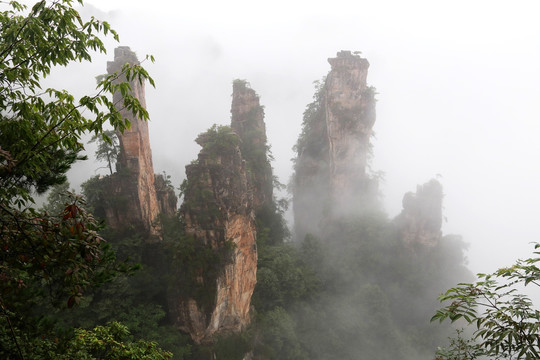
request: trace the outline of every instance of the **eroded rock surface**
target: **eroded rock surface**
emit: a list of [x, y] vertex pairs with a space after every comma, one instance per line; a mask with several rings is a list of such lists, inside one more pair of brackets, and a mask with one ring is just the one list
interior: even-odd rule
[[[129, 119], [131, 127], [123, 132], [118, 134], [120, 146], [120, 152], [117, 163], [117, 173], [124, 178], [119, 184], [115, 190], [122, 194], [125, 199], [123, 208], [113, 213], [109, 212], [109, 225], [113, 227], [128, 224], [136, 224], [150, 234], [150, 237], [159, 237], [159, 230], [155, 224], [159, 212], [159, 208], [154, 183], [154, 173], [147, 122], [136, 117], [130, 112], [122, 107], [122, 95], [117, 91], [113, 96], [113, 101], [117, 104], [123, 116]], [[107, 70], [109, 74], [120, 72], [126, 63], [139, 64], [137, 57], [128, 47], [117, 47], [115, 51], [115, 60], [107, 63]], [[145, 84], [137, 81], [130, 81], [131, 91], [141, 104], [146, 107], [145, 96]]]
[[243, 156], [252, 175], [253, 193], [253, 203], [255, 210], [272, 201], [273, 193], [273, 187], [272, 170], [271, 165], [267, 156], [267, 143], [266, 128], [264, 120], [264, 110], [260, 103], [259, 97], [246, 81], [236, 79], [233, 83], [233, 89], [231, 111], [231, 129], [238, 134], [241, 140], [240, 146]]
[[177, 294], [170, 299], [175, 322], [180, 329], [189, 333], [196, 343], [212, 342], [214, 334], [226, 334], [243, 330], [250, 321], [250, 308], [251, 298], [256, 282], [257, 256], [255, 219], [253, 209], [253, 198], [245, 163], [242, 158], [239, 145], [241, 139], [228, 127], [212, 129], [198, 137], [197, 142], [203, 147], [196, 162], [186, 166], [187, 180], [184, 191], [184, 201], [180, 211], [185, 223], [186, 233], [202, 251], [212, 251], [216, 256], [218, 268], [198, 272], [195, 268], [195, 288], [204, 289], [204, 296], [190, 289], [186, 294], [185, 284], [178, 283]]
[[331, 66], [331, 70], [327, 77], [325, 85], [326, 123], [329, 148], [330, 188], [332, 196], [332, 206], [334, 213], [345, 214], [364, 204], [358, 204], [367, 201], [369, 197], [377, 187], [366, 174], [367, 161], [371, 151], [370, 141], [372, 134], [372, 128], [375, 122], [375, 92], [373, 88], [368, 86], [366, 82], [369, 62], [365, 59], [348, 51], [340, 51], [335, 58], [327, 59]]
[[297, 154], [293, 184], [293, 203], [296, 237], [301, 240], [307, 232], [318, 235], [325, 222], [334, 218], [353, 215], [376, 209], [379, 205], [378, 200], [378, 182], [367, 171], [368, 162], [371, 152], [370, 140], [375, 119], [375, 89], [367, 85], [366, 81], [369, 64], [367, 60], [349, 51], [340, 51], [335, 58], [328, 59], [331, 69], [324, 82], [319, 85], [313, 103], [309, 104], [304, 114], [303, 131], [296, 146]]
[[[117, 230], [141, 234], [146, 242], [153, 242], [161, 239], [160, 228], [157, 214], [173, 215], [176, 211], [177, 199], [173, 189], [166, 182], [162, 175], [154, 176], [154, 171], [147, 122], [138, 118], [123, 108], [122, 94], [114, 93], [113, 99], [121, 114], [130, 121], [131, 127], [122, 133], [118, 133], [120, 151], [117, 161], [115, 173], [99, 180], [99, 186], [102, 191], [102, 199], [98, 205], [104, 216], [108, 227]], [[115, 60], [107, 63], [107, 70], [110, 74], [121, 72], [122, 68], [126, 63], [135, 64], [139, 63], [135, 54], [129, 47], [117, 47], [115, 51]], [[145, 84], [137, 81], [130, 82], [132, 93], [145, 107]], [[117, 81], [126, 80], [120, 76]]]

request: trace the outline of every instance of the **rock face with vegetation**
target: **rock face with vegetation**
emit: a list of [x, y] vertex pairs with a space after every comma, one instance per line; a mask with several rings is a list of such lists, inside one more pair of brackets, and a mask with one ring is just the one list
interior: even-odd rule
[[303, 132], [296, 145], [297, 156], [295, 166], [295, 176], [293, 182], [295, 228], [296, 236], [300, 239], [308, 232], [314, 232], [326, 219], [359, 212], [376, 207], [377, 201], [377, 181], [367, 174], [367, 161], [371, 153], [370, 140], [375, 119], [375, 92], [373, 87], [367, 85], [366, 81], [369, 64], [367, 60], [349, 51], [340, 51], [335, 58], [328, 59], [331, 66], [331, 70], [324, 82], [319, 84], [314, 100], [305, 111]]
[[266, 128], [264, 120], [264, 109], [260, 104], [259, 97], [246, 81], [236, 79], [233, 83], [233, 88], [231, 112], [231, 128], [240, 137], [241, 141], [240, 146], [243, 156], [247, 163], [248, 171], [252, 177], [252, 181], [254, 188], [253, 204], [255, 209], [271, 202], [273, 197], [273, 186], [272, 169], [267, 154], [267, 143]]
[[[442, 186], [435, 180], [419, 187], [416, 194], [408, 193], [404, 199], [402, 213], [393, 221], [384, 213], [378, 200], [377, 179], [370, 173], [369, 164], [371, 149], [370, 139], [375, 119], [375, 90], [366, 84], [369, 62], [354, 53], [342, 51], [329, 60], [332, 69], [325, 79], [317, 84], [314, 99], [304, 113], [302, 132], [296, 145], [295, 173], [292, 184], [296, 239], [300, 258], [295, 272], [302, 275], [291, 288], [300, 293], [296, 305], [282, 301], [292, 295], [272, 298], [272, 294], [287, 292], [285, 286], [293, 271], [280, 278], [285, 256], [276, 255], [270, 262], [261, 246], [258, 290], [254, 298], [269, 307], [275, 306], [270, 312], [259, 316], [268, 321], [271, 330], [263, 329], [268, 339], [275, 339], [276, 327], [295, 330], [286, 339], [291, 342], [279, 348], [276, 344], [285, 344], [287, 340], [273, 342], [278, 354], [272, 358], [334, 359], [429, 359], [435, 347], [448, 336], [447, 330], [434, 327], [427, 322], [437, 307], [436, 296], [457, 279], [467, 279], [471, 276], [463, 266], [463, 244], [459, 236], [441, 236]], [[301, 271], [303, 263], [308, 265], [308, 271]], [[285, 306], [286, 314], [279, 311], [279, 306]], [[276, 267], [274, 258], [282, 261]]]
[[442, 236], [441, 228], [442, 224], [442, 211], [443, 191], [442, 186], [437, 180], [433, 179], [426, 184], [417, 186], [416, 193], [410, 192], [405, 194], [403, 200], [403, 209], [400, 215], [395, 220], [398, 227], [402, 241], [408, 245], [420, 244], [424, 245], [433, 246], [439, 242]]
[[359, 205], [365, 208], [374, 205], [368, 202], [368, 196], [372, 195], [376, 187], [371, 178], [366, 175], [367, 160], [370, 154], [372, 128], [375, 122], [375, 93], [374, 88], [367, 85], [366, 81], [369, 64], [367, 60], [348, 51], [340, 51], [335, 58], [328, 59], [331, 66], [331, 70], [326, 79], [325, 87], [326, 115], [326, 123], [329, 148], [330, 188], [332, 199], [332, 211], [339, 214], [347, 214], [357, 209]]
[[252, 193], [245, 162], [242, 158], [240, 148], [240, 138], [228, 126], [214, 127], [207, 132], [200, 135], [196, 141], [202, 148], [196, 161], [186, 167], [187, 178], [182, 187], [184, 199], [180, 212], [185, 224], [185, 234], [190, 247], [198, 254], [199, 261], [192, 260], [178, 272], [179, 280], [175, 292], [171, 299], [171, 307], [176, 324], [182, 330], [188, 332], [196, 343], [210, 343], [214, 335], [240, 332], [250, 321], [251, 298], [256, 282], [257, 259], [256, 232]]
[[[154, 171], [149, 137], [148, 124], [125, 109], [118, 109], [130, 122], [131, 127], [118, 135], [120, 149], [116, 165], [116, 173], [101, 180], [104, 191], [103, 211], [108, 225], [114, 229], [124, 229], [129, 225], [144, 234], [146, 239], [154, 241], [160, 239], [160, 231], [157, 219], [160, 213], [171, 215], [176, 211], [176, 198], [173, 191], [165, 185], [165, 179], [160, 175], [155, 176]], [[115, 60], [107, 63], [107, 70], [110, 75], [120, 71], [126, 63], [135, 65], [139, 64], [137, 57], [129, 48], [121, 46], [115, 49]], [[145, 107], [145, 84], [135, 80], [130, 82], [131, 92]], [[121, 104], [123, 96], [121, 92], [116, 92], [113, 97], [114, 104]], [[121, 81], [124, 79], [120, 78], [115, 81]], [[157, 184], [159, 189], [155, 190]]]
[[[174, 359], [194, 360], [225, 359], [275, 360], [280, 359], [399, 359], [430, 359], [433, 349], [449, 335], [426, 322], [437, 308], [435, 297], [450, 284], [468, 277], [463, 262], [461, 238], [454, 236], [440, 237], [442, 188], [435, 180], [418, 188], [417, 194], [406, 194], [403, 213], [392, 221], [380, 208], [377, 199], [377, 183], [369, 173], [370, 137], [375, 116], [373, 88], [366, 86], [367, 60], [344, 50], [329, 61], [333, 68], [326, 79], [318, 85], [314, 100], [305, 111], [302, 133], [298, 139], [293, 188], [297, 241], [291, 241], [283, 216], [287, 201], [276, 201], [272, 188], [274, 182], [265, 132], [264, 112], [256, 93], [244, 80], [234, 80], [231, 126], [214, 126], [195, 140], [202, 148], [196, 160], [186, 167], [186, 179], [180, 187], [184, 202], [176, 211], [176, 199], [168, 175], [154, 175], [146, 123], [130, 116], [131, 128], [119, 136], [117, 172], [113, 174], [108, 147], [103, 148], [112, 175], [102, 178], [94, 177], [82, 186], [96, 217], [106, 218], [110, 227], [101, 231], [104, 239], [108, 239], [117, 259], [141, 263], [141, 271], [127, 277], [137, 266], [118, 265], [122, 277], [88, 292], [82, 308], [58, 319], [85, 329], [120, 320], [130, 327], [133, 339], [148, 338], [174, 353]], [[137, 59], [128, 48], [119, 48], [108, 70], [120, 69], [125, 62], [137, 64]], [[115, 95], [115, 102], [132, 95], [144, 101], [143, 84], [133, 83]], [[82, 296], [77, 286], [67, 303], [73, 305]], [[120, 326], [110, 326], [102, 334], [128, 332]], [[59, 272], [60, 278], [77, 272], [70, 268]], [[75, 216], [75, 210], [69, 210], [62, 218]], [[73, 227], [65, 227], [66, 234], [72, 238]]]

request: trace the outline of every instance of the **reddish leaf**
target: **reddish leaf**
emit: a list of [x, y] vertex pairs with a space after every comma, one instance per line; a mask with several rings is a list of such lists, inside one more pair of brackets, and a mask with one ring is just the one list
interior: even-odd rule
[[68, 299], [67, 304], [68, 308], [72, 308], [75, 302], [75, 296], [70, 296]]

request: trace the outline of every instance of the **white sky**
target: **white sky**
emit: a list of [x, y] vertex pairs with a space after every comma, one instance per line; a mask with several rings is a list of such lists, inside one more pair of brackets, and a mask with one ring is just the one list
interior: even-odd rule
[[[313, 81], [327, 74], [330, 68], [326, 60], [340, 50], [359, 50], [371, 63], [368, 82], [379, 90], [373, 168], [386, 172], [386, 181], [382, 186], [387, 210], [392, 217], [400, 211], [402, 195], [439, 174], [445, 190], [445, 233], [460, 233], [471, 246], [468, 255], [473, 272], [488, 272], [530, 255], [533, 241], [540, 241], [540, 170], [538, 158], [540, 151], [540, 26], [538, 1], [389, 1], [184, 1], [154, 1], [92, 0], [92, 4], [104, 12], [87, 5], [85, 10], [109, 22], [120, 33], [121, 45], [130, 46], [141, 58], [149, 52], [156, 57], [156, 63], [147, 65], [157, 84], [157, 89], [147, 88], [147, 105], [151, 115], [150, 134], [156, 172], [167, 170], [177, 186], [184, 177], [184, 166], [196, 157], [199, 149], [192, 139], [214, 123], [229, 124], [232, 79], [247, 79], [258, 93], [266, 110], [268, 135], [275, 159], [274, 168], [281, 181], [286, 183], [291, 173], [292, 148], [299, 134], [303, 111], [313, 96]], [[94, 87], [93, 76], [106, 72], [106, 60], [112, 60], [115, 43], [110, 42], [108, 56], [98, 56], [93, 64], [70, 67], [71, 77], [65, 80], [67, 86]], [[79, 166], [71, 174], [87, 179], [95, 170], [82, 171]]]

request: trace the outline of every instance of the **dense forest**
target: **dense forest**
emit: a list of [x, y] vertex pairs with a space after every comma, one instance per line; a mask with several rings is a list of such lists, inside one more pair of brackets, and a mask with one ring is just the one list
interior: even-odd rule
[[[293, 200], [278, 199], [278, 192], [286, 187], [273, 175], [271, 153], [259, 96], [246, 80], [237, 79], [232, 82], [231, 118], [204, 130], [195, 140], [201, 147], [198, 157], [186, 166], [186, 180], [174, 185], [167, 174], [154, 174], [145, 96], [145, 84], [154, 82], [132, 50], [124, 46], [115, 49], [114, 60], [107, 64], [107, 74], [98, 80], [98, 94], [76, 99], [64, 90], [42, 89], [40, 82], [53, 67], [90, 59], [90, 50], [106, 51], [99, 36], [116, 33], [103, 21], [83, 22], [68, 0], [49, 3], [41, 1], [28, 10], [18, 3], [1, 13], [2, 53], [0, 103], [0, 279], [0, 357], [7, 359], [261, 359], [471, 359], [483, 356], [529, 358], [539, 355], [538, 314], [528, 298], [514, 294], [510, 286], [519, 282], [534, 283], [540, 274], [534, 258], [469, 285], [474, 278], [465, 265], [464, 244], [458, 235], [442, 235], [443, 188], [439, 181], [431, 178], [403, 197], [403, 212], [391, 219], [382, 208], [378, 174], [370, 172], [372, 128], [376, 120], [376, 89], [367, 83], [369, 62], [358, 54], [343, 50], [329, 60], [331, 71], [315, 84], [313, 100], [306, 108], [295, 150], [294, 174], [287, 187]], [[90, 132], [98, 146], [96, 158], [104, 163], [110, 174], [91, 177], [82, 185], [82, 195], [72, 192], [65, 174], [73, 163], [84, 160], [82, 136]], [[500, 301], [493, 309], [481, 310], [481, 297]], [[35, 206], [36, 194], [48, 193], [45, 205]], [[295, 223], [288, 225], [283, 214], [291, 207]], [[459, 327], [429, 321], [433, 319], [458, 321]], [[439, 294], [451, 304], [440, 309]], [[472, 323], [471, 331], [458, 329]], [[495, 279], [510, 281], [500, 286]]]

